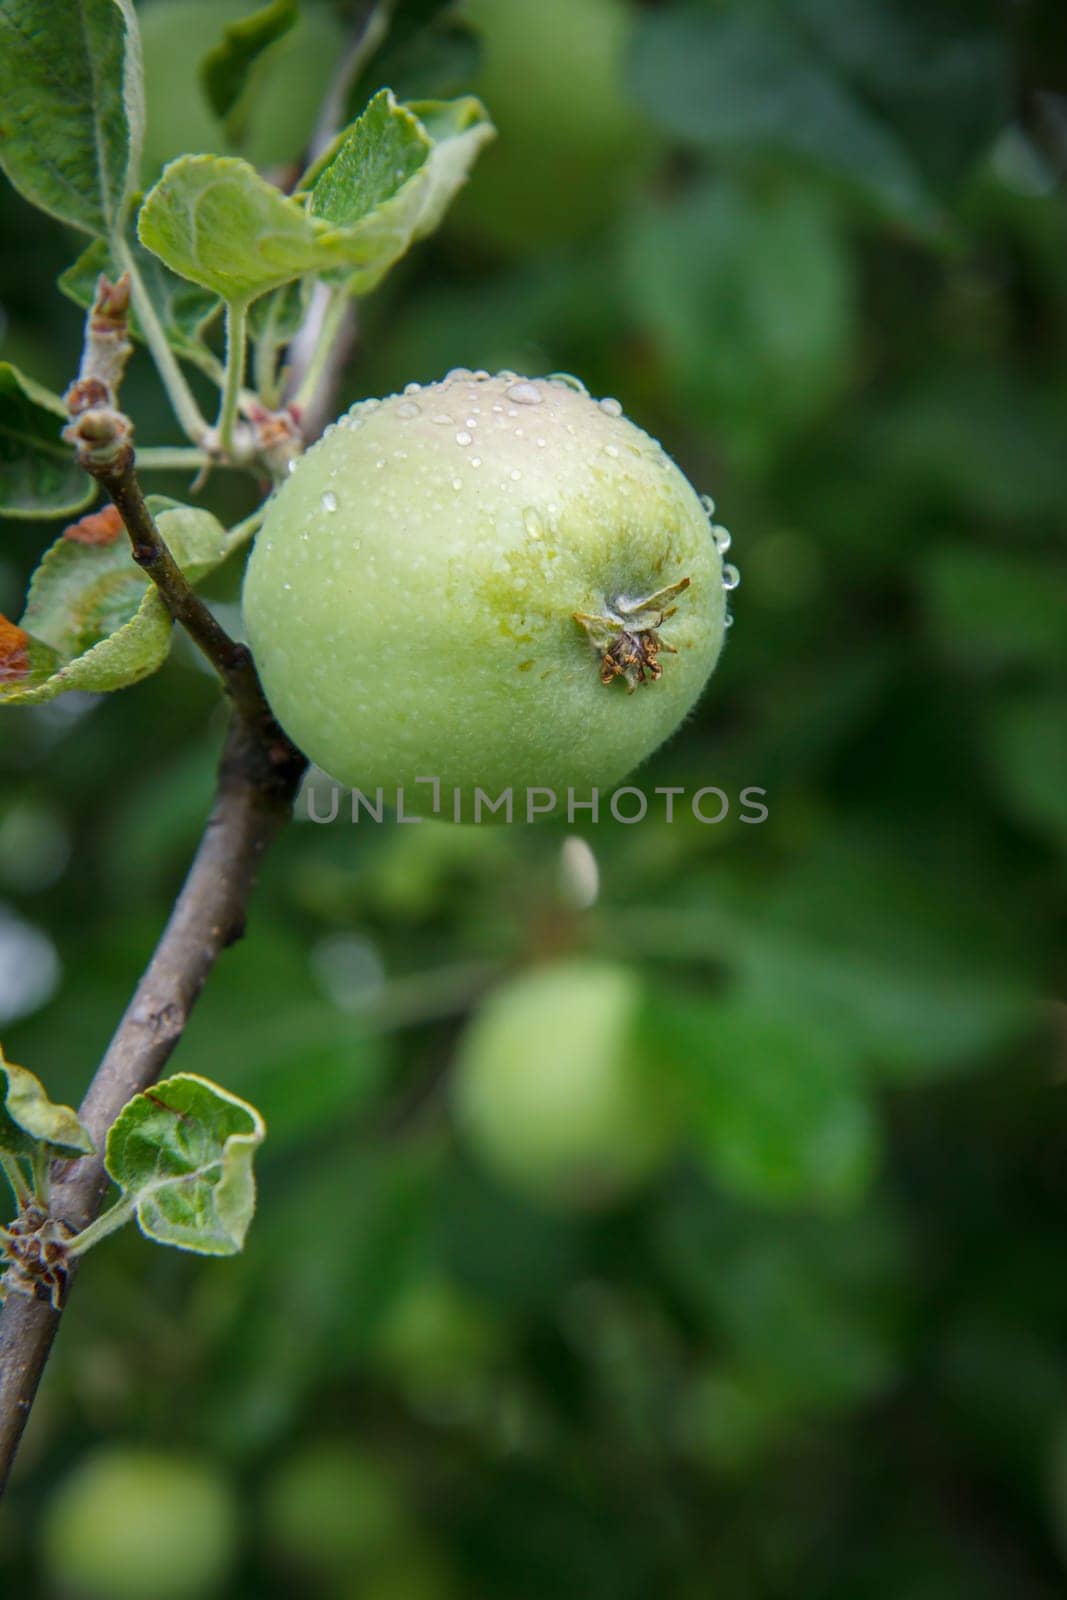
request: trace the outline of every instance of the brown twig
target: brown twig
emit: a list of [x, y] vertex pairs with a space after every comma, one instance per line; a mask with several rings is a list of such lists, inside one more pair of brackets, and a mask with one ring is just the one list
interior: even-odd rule
[[[127, 1101], [156, 1080], [180, 1038], [204, 982], [222, 950], [243, 934], [247, 906], [264, 851], [286, 822], [307, 761], [273, 719], [248, 648], [232, 639], [189, 585], [148, 510], [136, 475], [131, 423], [117, 407], [117, 388], [122, 375], [125, 301], [103, 278], [89, 320], [81, 371], [67, 397], [71, 420], [65, 436], [75, 445], [80, 463], [102, 484], [123, 520], [135, 559], [158, 588], [169, 609], [217, 671], [234, 706], [219, 771], [213, 808], [192, 867], [153, 957], [93, 1079], [79, 1112], [99, 1153], [59, 1165], [53, 1171], [48, 1214], [79, 1231], [97, 1216], [108, 1182], [101, 1155], [108, 1130]], [[5, 1486], [58, 1326], [63, 1306], [12, 1292], [0, 1313], [0, 1494]], [[102, 306], [112, 314], [102, 343], [98, 323]]]
[[101, 484], [118, 511], [130, 540], [133, 558], [156, 586], [174, 619], [179, 622], [217, 672], [236, 708], [251, 722], [263, 721], [270, 715], [248, 647], [232, 639], [187, 581], [149, 511], [137, 476], [128, 420], [119, 411], [89, 410], [72, 421], [64, 436], [76, 446], [79, 462]]
[[[94, 1139], [98, 1154], [58, 1165], [52, 1175], [49, 1213], [79, 1231], [98, 1214], [108, 1183], [101, 1155], [108, 1130], [127, 1101], [157, 1079], [178, 1042], [203, 985], [223, 949], [242, 936], [248, 903], [264, 853], [289, 816], [307, 761], [272, 718], [248, 647], [230, 638], [186, 580], [148, 510], [136, 474], [131, 422], [118, 408], [118, 392], [129, 351], [128, 328], [129, 282], [100, 279], [89, 317], [79, 377], [66, 395], [71, 421], [66, 433], [85, 469], [98, 480], [120, 513], [135, 559], [158, 588], [168, 608], [215, 668], [234, 706], [219, 770], [213, 807], [190, 871], [155, 951], [80, 1107], [80, 1116]], [[2, 1494], [63, 1313], [48, 1301], [13, 1292], [0, 1311], [0, 1490]], [[354, 335], [354, 317], [345, 317], [300, 424], [304, 442], [313, 443], [328, 417]], [[349, 85], [391, 11], [393, 0], [381, 0], [367, 12], [359, 39], [341, 65], [318, 135], [328, 138]], [[294, 344], [290, 392], [300, 385], [321, 327], [322, 302]], [[258, 442], [285, 450], [286, 437]], [[291, 418], [282, 410], [282, 435]]]
[[[221, 761], [214, 805], [193, 864], [160, 941], [80, 1107], [80, 1115], [101, 1152], [109, 1128], [126, 1102], [156, 1080], [177, 1044], [202, 987], [221, 951], [241, 936], [249, 898], [265, 851], [291, 814], [292, 801], [305, 764], [302, 756], [280, 735], [270, 743], [235, 710]], [[2, 1492], [62, 1314], [47, 1302], [12, 1293], [0, 1314], [0, 1488]], [[50, 1212], [80, 1231], [98, 1212], [108, 1180], [99, 1154], [63, 1164], [53, 1171]]]

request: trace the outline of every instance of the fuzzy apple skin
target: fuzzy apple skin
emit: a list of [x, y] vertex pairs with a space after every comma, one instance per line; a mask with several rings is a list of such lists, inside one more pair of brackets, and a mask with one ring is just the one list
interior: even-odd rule
[[[334, 779], [365, 792], [402, 786], [408, 811], [430, 806], [430, 791], [416, 779], [438, 777], [446, 791], [514, 788], [545, 787], [559, 795], [615, 784], [659, 745], [691, 709], [715, 664], [723, 638], [725, 606], [720, 553], [699, 496], [657, 442], [617, 413], [565, 382], [457, 374], [428, 387], [356, 406], [301, 458], [271, 505], [248, 566], [244, 592], [245, 623], [268, 699], [289, 736]], [[574, 615], [601, 616], [687, 579], [659, 630], [662, 675], [628, 693], [626, 681], [601, 682], [602, 650]]]

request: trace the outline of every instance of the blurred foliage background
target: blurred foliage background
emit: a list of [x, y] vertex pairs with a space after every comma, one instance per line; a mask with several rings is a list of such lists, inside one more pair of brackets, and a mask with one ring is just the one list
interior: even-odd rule
[[[4, 1592], [121, 1600], [308, 1594], [331, 1600], [1042, 1600], [1065, 1593], [1067, 1466], [1064, 892], [1067, 875], [1067, 216], [1067, 37], [1058, 0], [744, 0], [636, 5], [620, 0], [403, 0], [357, 97], [389, 81], [401, 95], [482, 93], [501, 131], [449, 223], [367, 302], [344, 402], [463, 366], [577, 373], [663, 440], [731, 528], [743, 581], [725, 654], [697, 713], [638, 782], [767, 788], [767, 822], [725, 821], [490, 828], [296, 825], [268, 861], [246, 941], [225, 956], [174, 1059], [254, 1099], [268, 1117], [259, 1213], [244, 1257], [207, 1265], [126, 1236], [102, 1247], [80, 1280], [0, 1523]], [[0, 723], [0, 1023], [7, 1052], [76, 1103], [159, 931], [204, 818], [222, 726], [215, 688], [182, 647], [159, 677], [113, 699], [70, 696]], [[243, 5], [234, 0], [151, 0], [141, 7], [149, 80], [147, 178], [184, 149], [238, 150], [286, 181], [358, 8], [312, 3], [263, 65], [236, 124], [217, 126], [200, 95], [196, 64]], [[1, 189], [0, 352], [61, 390], [77, 362], [80, 314], [51, 287], [80, 244]], [[0, 547], [0, 610], [14, 615], [49, 528], [5, 523]], [[176, 437], [146, 357], [137, 356], [124, 395], [143, 443]], [[203, 493], [220, 515], [250, 510], [248, 492], [217, 479]], [[241, 576], [212, 579], [212, 597], [233, 622]]]

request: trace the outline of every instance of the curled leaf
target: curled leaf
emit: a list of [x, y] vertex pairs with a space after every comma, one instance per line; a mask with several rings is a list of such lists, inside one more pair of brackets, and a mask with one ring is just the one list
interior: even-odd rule
[[[18, 628], [9, 622], [0, 634], [0, 703], [40, 704], [65, 691], [108, 692], [132, 685], [156, 671], [168, 657], [173, 623], [162, 599], [134, 561], [117, 513], [110, 507], [73, 523], [46, 553], [31, 582], [27, 606]], [[154, 495], [147, 501], [177, 562], [193, 583], [211, 571], [226, 555], [224, 529], [210, 513]]]
[[209, 1081], [193, 1074], [180, 1074], [159, 1083], [127, 1104], [108, 1134], [105, 1162], [108, 1173], [125, 1193], [119, 1204], [133, 1206], [140, 1229], [150, 1239], [200, 1254], [225, 1255], [240, 1251], [255, 1209], [254, 1154], [266, 1134], [264, 1122], [254, 1107]]
[[317, 229], [302, 206], [268, 182], [250, 164], [238, 158], [191, 154], [170, 162], [142, 205], [138, 222], [139, 240], [174, 272], [231, 303], [245, 304], [271, 289], [318, 268], [322, 260]]
[[245, 161], [230, 157], [185, 156], [169, 164], [141, 207], [138, 227], [141, 242], [172, 271], [231, 302], [243, 304], [307, 274], [325, 275], [359, 293], [369, 292], [414, 242], [436, 227], [478, 153], [495, 134], [482, 105], [474, 98], [402, 106], [389, 90], [382, 90], [305, 175], [299, 196], [285, 196]]
[[42, 1145], [52, 1155], [70, 1157], [92, 1153], [95, 1146], [73, 1108], [51, 1102], [40, 1080], [28, 1070], [8, 1062], [0, 1047], [0, 1150], [17, 1156], [30, 1155]]
[[342, 133], [305, 179], [311, 215], [334, 225], [329, 245], [343, 260], [352, 293], [368, 293], [413, 243], [435, 230], [481, 149], [496, 135], [482, 104], [472, 96], [449, 102], [420, 102], [407, 106], [398, 104], [390, 89], [378, 92], [359, 119]]

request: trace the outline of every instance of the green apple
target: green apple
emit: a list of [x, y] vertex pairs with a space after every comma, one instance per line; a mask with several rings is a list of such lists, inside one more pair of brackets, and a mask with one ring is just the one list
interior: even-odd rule
[[572, 379], [532, 380], [459, 371], [432, 385], [356, 406], [298, 461], [270, 506], [249, 563], [244, 592], [245, 623], [268, 699], [288, 735], [335, 780], [363, 791], [402, 789], [406, 811], [433, 807], [428, 777], [441, 782], [443, 815], [453, 817], [452, 790], [466, 797], [461, 820], [472, 820], [471, 795], [477, 786], [493, 797], [513, 786], [520, 817], [526, 789], [548, 789], [562, 802], [616, 782], [658, 747], [692, 708], [716, 662], [725, 628], [721, 535], [692, 486], [655, 440], [624, 418], [616, 400], [595, 401]]
[[642, 167], [648, 136], [624, 93], [624, 64], [634, 13], [625, 0], [468, 0], [463, 10], [482, 40], [482, 64], [472, 86], [488, 107], [500, 136], [479, 161], [478, 179], [462, 194], [451, 223], [457, 229], [504, 250], [543, 249], [547, 243], [583, 236], [592, 239], [609, 219], [627, 185]]
[[86, 1458], [60, 1484], [47, 1505], [41, 1529], [43, 1566], [55, 1591], [82, 1600], [194, 1600], [219, 1593], [233, 1559], [237, 1516], [227, 1484], [205, 1463], [157, 1451], [108, 1448]]
[[536, 969], [505, 982], [490, 995], [462, 1038], [455, 1067], [454, 1094], [458, 1122], [472, 1147], [509, 1184], [552, 1206], [583, 1208], [607, 1203], [659, 1168], [670, 1151], [676, 1130], [677, 1102], [643, 1045], [641, 984], [629, 970], [609, 963], [584, 959]]

